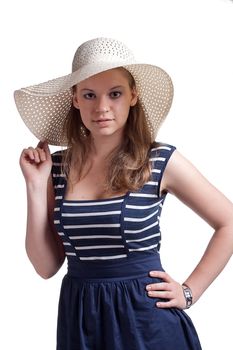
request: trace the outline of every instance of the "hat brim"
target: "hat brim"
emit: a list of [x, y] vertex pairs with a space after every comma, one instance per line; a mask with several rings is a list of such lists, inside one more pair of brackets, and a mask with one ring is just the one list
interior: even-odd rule
[[139, 98], [141, 104], [146, 116], [149, 128], [154, 138], [155, 138], [160, 127], [169, 112], [172, 103], [173, 95], [173, 85], [170, 76], [162, 69], [153, 65], [136, 63], [123, 66], [121, 62], [100, 63], [86, 65], [71, 74], [42, 83], [17, 90], [14, 93], [15, 102], [20, 115], [26, 125], [35, 136], [42, 141], [46, 140], [49, 144], [54, 145], [67, 146], [67, 141], [63, 132], [64, 122], [70, 110], [72, 103], [72, 87], [94, 75], [115, 68], [122, 67], [126, 69], [131, 73], [135, 80]]

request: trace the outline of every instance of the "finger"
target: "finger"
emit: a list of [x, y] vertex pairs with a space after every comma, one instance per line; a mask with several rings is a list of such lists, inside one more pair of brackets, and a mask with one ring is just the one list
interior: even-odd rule
[[148, 296], [153, 298], [168, 299], [170, 300], [172, 297], [172, 293], [169, 291], [148, 291]]
[[37, 146], [37, 148], [42, 149], [43, 149], [44, 153], [45, 151], [46, 159], [49, 159], [51, 156], [50, 150], [48, 144], [48, 142], [46, 141], [40, 141]]
[[37, 149], [32, 148], [34, 147], [30, 147], [28, 148], [29, 152], [31, 161], [32, 159], [35, 163], [39, 163], [41, 162], [39, 154], [39, 150]]
[[150, 273], [149, 273], [151, 277], [154, 277], [159, 278], [165, 281], [165, 282], [169, 282], [173, 281], [172, 279], [166, 272], [162, 271], [150, 271]]
[[27, 158], [32, 161], [34, 160], [34, 156], [33, 149], [31, 148], [27, 148], [29, 149], [24, 149], [22, 153], [22, 155], [25, 159]]
[[152, 290], [159, 290], [157, 291], [161, 290], [159, 291], [171, 290], [171, 287], [169, 283], [163, 282], [161, 283], [153, 283], [146, 286], [146, 289], [147, 291]]
[[43, 148], [45, 152], [47, 158], [48, 160], [51, 156], [50, 150], [48, 144], [48, 143], [46, 140], [44, 143], [44, 147]]
[[46, 160], [46, 155], [45, 150], [38, 147], [37, 146], [36, 150], [38, 153], [38, 155], [41, 162], [42, 160], [42, 162]]
[[45, 141], [39, 141], [38, 145], [37, 143], [37, 149], [38, 147], [42, 149], [44, 148]]
[[156, 306], [159, 308], [172, 308], [176, 307], [176, 303], [175, 300], [168, 300], [170, 301], [160, 302], [160, 301], [156, 303]]

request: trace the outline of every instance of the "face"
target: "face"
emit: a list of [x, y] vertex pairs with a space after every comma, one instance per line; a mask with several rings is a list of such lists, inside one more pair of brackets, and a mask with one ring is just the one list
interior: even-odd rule
[[122, 136], [123, 132], [128, 116], [130, 107], [135, 105], [137, 101], [137, 94], [135, 88], [131, 88], [129, 84], [129, 78], [126, 72], [122, 69], [113, 69], [101, 73], [91, 77], [82, 82], [77, 85], [73, 97], [73, 105], [80, 110], [81, 117], [84, 124], [94, 137], [117, 135]]

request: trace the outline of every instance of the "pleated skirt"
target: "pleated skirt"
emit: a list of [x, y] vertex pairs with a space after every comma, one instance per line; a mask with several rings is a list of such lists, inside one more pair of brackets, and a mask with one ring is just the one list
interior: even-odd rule
[[155, 307], [158, 299], [149, 297], [145, 288], [147, 284], [162, 282], [158, 279], [149, 277], [149, 270], [162, 270], [159, 253], [152, 256], [138, 259], [123, 259], [119, 262], [114, 261], [82, 262], [68, 261], [68, 273], [63, 278], [60, 295], [58, 314], [57, 337], [57, 350], [200, 350], [201, 348], [197, 333], [190, 318], [184, 311], [175, 308], [163, 309]]

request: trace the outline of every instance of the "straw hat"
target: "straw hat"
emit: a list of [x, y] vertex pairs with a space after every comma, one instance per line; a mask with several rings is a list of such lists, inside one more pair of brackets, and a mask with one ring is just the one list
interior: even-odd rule
[[173, 94], [173, 87], [171, 79], [167, 73], [159, 67], [148, 64], [141, 64], [136, 62], [132, 53], [123, 43], [113, 39], [105, 38], [96, 38], [82, 44], [77, 50], [74, 56], [72, 67], [72, 73], [40, 84], [31, 86], [14, 91], [15, 102], [18, 110], [23, 120], [32, 133], [40, 140], [45, 140], [52, 145], [57, 145], [66, 146], [67, 141], [64, 135], [63, 128], [64, 122], [70, 110], [72, 103], [72, 86], [94, 75], [107, 70], [119, 67], [123, 67], [129, 71], [135, 79], [139, 100], [145, 113], [148, 125], [154, 139], [158, 130], [168, 113], [172, 102]]

